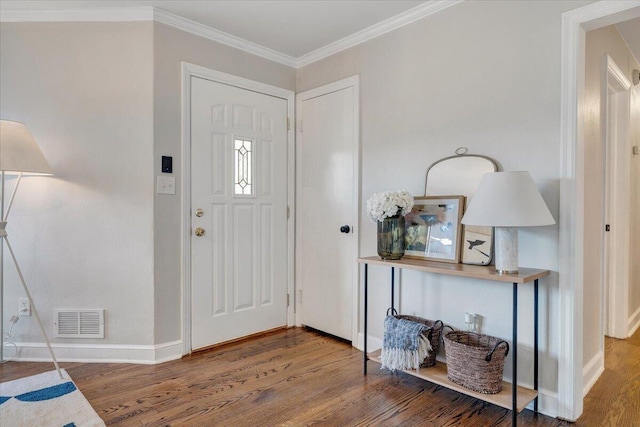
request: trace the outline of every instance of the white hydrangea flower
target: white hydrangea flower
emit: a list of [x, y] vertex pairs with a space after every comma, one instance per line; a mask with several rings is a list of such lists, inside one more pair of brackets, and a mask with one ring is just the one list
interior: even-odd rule
[[414, 204], [414, 197], [408, 192], [403, 190], [396, 192], [388, 192], [374, 193], [367, 201], [367, 215], [374, 221], [383, 221], [383, 219], [397, 215], [405, 215], [410, 212]]

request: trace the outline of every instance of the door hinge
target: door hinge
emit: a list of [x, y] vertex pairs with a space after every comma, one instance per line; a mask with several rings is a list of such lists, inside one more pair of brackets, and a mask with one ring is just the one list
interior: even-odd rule
[[290, 118], [287, 118], [287, 131], [291, 130], [290, 129]]
[[610, 232], [610, 224], [606, 224], [605, 226], [605, 230], [606, 232]]
[[287, 293], [287, 307], [291, 306], [290, 305], [290, 294]]
[[287, 219], [291, 218], [290, 217], [290, 208], [291, 207], [287, 206]]
[[299, 122], [299, 131], [302, 132], [303, 132], [303, 123], [302, 118]]

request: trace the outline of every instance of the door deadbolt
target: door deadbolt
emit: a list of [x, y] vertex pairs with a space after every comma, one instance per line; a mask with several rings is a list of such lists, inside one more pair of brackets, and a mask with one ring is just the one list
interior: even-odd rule
[[194, 234], [198, 237], [200, 237], [204, 235], [205, 234], [205, 230], [201, 227], [197, 227], [194, 231]]
[[204, 214], [203, 210], [200, 208], [198, 208], [195, 213], [196, 217], [202, 217]]

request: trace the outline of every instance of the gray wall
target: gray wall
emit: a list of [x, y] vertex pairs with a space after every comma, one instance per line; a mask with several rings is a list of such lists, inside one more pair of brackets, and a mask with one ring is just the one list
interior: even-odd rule
[[[2, 118], [27, 122], [55, 173], [54, 178], [25, 178], [7, 228], [28, 281], [33, 283], [34, 298], [48, 332], [52, 330], [52, 309], [57, 308], [73, 309], [106, 308], [106, 340], [82, 340], [81, 344], [152, 345], [178, 341], [182, 339], [181, 226], [181, 61], [185, 61], [294, 91], [296, 70], [158, 23], [1, 23], [0, 68], [1, 73], [0, 110]], [[173, 155], [177, 195], [155, 195], [155, 177], [160, 175], [160, 156]], [[6, 322], [17, 307], [18, 298], [24, 296], [14, 271], [8, 268], [3, 315]], [[19, 342], [43, 342], [34, 320], [24, 319], [15, 330]], [[78, 340], [53, 339], [73, 346]]]
[[[106, 339], [98, 341], [103, 344], [152, 345], [154, 328], [153, 237], [153, 61], [152, 23], [1, 23], [0, 28], [0, 117], [27, 123], [53, 170], [54, 177], [32, 177], [25, 179], [18, 193], [8, 228], [14, 248], [48, 333], [53, 330], [52, 313], [53, 308], [73, 309], [106, 308]], [[7, 265], [3, 318], [7, 321], [17, 308], [18, 297], [24, 296], [13, 268]], [[22, 318], [15, 328], [17, 342], [44, 342], [34, 318]], [[86, 345], [94, 340], [81, 340]]]

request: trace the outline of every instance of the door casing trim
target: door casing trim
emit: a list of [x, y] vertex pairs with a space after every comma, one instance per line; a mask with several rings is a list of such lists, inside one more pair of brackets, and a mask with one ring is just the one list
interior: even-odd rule
[[[181, 273], [182, 281], [182, 327], [183, 355], [191, 354], [192, 350], [191, 330], [192, 326], [191, 321], [191, 216], [190, 212], [191, 198], [191, 136], [190, 132], [191, 104], [191, 77], [198, 77], [279, 98], [287, 100], [287, 117], [293, 123], [295, 112], [295, 92], [285, 89], [207, 68], [186, 62], [182, 62], [182, 84], [181, 88], [182, 98], [181, 142], [182, 148], [182, 193], [181, 206], [182, 215], [181, 219], [182, 231], [181, 247], [182, 257]], [[295, 296], [294, 279], [294, 241], [295, 209], [293, 209], [295, 198], [295, 147], [294, 140], [295, 136], [294, 127], [290, 126], [287, 131], [287, 203], [290, 208], [290, 214], [287, 225], [287, 293]], [[287, 326], [294, 326], [295, 317], [295, 303], [291, 303], [287, 308]]]
[[561, 19], [561, 140], [559, 242], [559, 301], [560, 313], [558, 321], [559, 336], [558, 363], [558, 418], [571, 421], [576, 421], [583, 411], [583, 312], [584, 294], [583, 290], [584, 236], [584, 137], [582, 129], [584, 119], [579, 108], [584, 99], [585, 57], [585, 44], [586, 32], [637, 17], [639, 9], [636, 1], [600, 1], [595, 3], [563, 13]]

